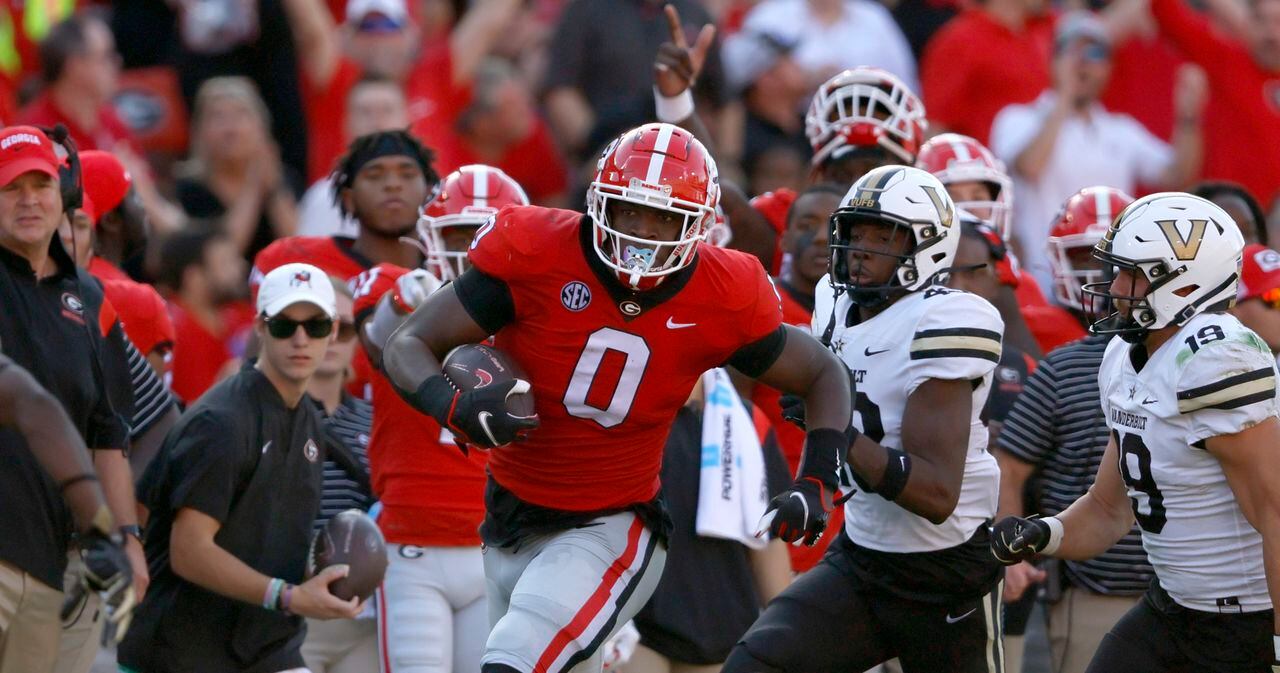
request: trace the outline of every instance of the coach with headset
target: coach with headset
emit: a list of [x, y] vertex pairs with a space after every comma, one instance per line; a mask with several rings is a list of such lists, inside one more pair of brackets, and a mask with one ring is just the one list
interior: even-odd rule
[[[109, 303], [104, 303], [101, 287], [84, 271], [78, 269], [55, 233], [66, 209], [74, 207], [79, 198], [78, 162], [62, 128], [54, 131], [70, 154], [68, 179], [60, 178], [60, 161], [48, 134], [36, 127], [17, 126], [0, 129], [0, 341], [4, 354], [26, 370], [60, 402], [92, 454], [95, 471], [122, 537], [134, 577], [116, 577], [116, 588], [132, 581], [139, 593], [145, 589], [146, 567], [138, 540], [127, 534], [137, 531], [131, 476], [125, 454], [133, 401], [122, 330]], [[16, 434], [0, 430], [0, 586], [0, 606], [18, 606], [0, 624], [0, 673], [49, 673], [55, 662], [61, 630], [60, 610], [63, 603], [63, 575], [72, 524], [60, 492], [92, 474], [56, 483], [38, 466], [24, 440]], [[131, 601], [128, 590], [107, 595], [105, 608], [113, 623], [126, 627]], [[95, 547], [82, 543], [82, 552], [90, 561]]]

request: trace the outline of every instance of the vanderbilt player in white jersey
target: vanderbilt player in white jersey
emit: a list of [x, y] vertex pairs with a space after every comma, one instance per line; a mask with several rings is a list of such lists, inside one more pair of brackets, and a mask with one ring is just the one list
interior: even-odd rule
[[897, 656], [905, 673], [1001, 671], [999, 585], [1001, 569], [988, 553], [989, 527], [996, 510], [999, 470], [986, 448], [988, 432], [979, 419], [1001, 351], [1002, 322], [996, 309], [979, 297], [942, 286], [962, 235], [953, 203], [942, 183], [925, 171], [900, 165], [873, 169], [853, 185], [830, 220], [830, 281], [818, 283], [814, 328], [850, 368], [855, 390], [854, 437], [845, 467], [858, 487], [846, 505], [846, 523], [821, 563], [804, 574], [772, 602], [731, 653], [722, 671], [733, 673], [862, 671]]
[[1136, 519], [1157, 580], [1145, 596], [1105, 637], [1089, 666], [1088, 673], [1249, 672], [1280, 671], [1280, 630], [1271, 607], [1280, 594], [1280, 443], [1275, 362], [1263, 340], [1224, 311], [1235, 301], [1244, 238], [1224, 210], [1204, 199], [1181, 193], [1160, 193], [1135, 201], [1118, 216], [1094, 254], [1114, 270], [1114, 280], [1084, 286], [1087, 296], [1111, 305], [1113, 313], [1091, 326], [1094, 333], [1115, 334], [1104, 355], [1099, 377], [1102, 405], [1112, 436], [1091, 490], [1063, 513], [1046, 519], [1004, 518], [993, 530], [992, 551], [1003, 563], [1015, 563], [1038, 553], [1079, 560], [1099, 554], [1121, 537]]

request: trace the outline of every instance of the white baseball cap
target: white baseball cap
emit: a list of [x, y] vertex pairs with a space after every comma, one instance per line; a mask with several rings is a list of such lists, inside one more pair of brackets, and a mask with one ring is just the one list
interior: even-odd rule
[[336, 319], [337, 314], [335, 293], [329, 278], [320, 268], [304, 263], [292, 263], [278, 267], [266, 274], [259, 287], [256, 306], [258, 313], [269, 318], [277, 315], [288, 307], [298, 303], [309, 303], [321, 309], [332, 319]]
[[364, 19], [367, 15], [375, 13], [382, 15], [402, 26], [408, 19], [408, 11], [404, 0], [349, 0], [346, 9], [346, 23], [357, 23]]

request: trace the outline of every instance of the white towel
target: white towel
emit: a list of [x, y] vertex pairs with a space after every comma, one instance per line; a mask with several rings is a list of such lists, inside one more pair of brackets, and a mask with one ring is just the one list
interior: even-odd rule
[[697, 535], [735, 540], [753, 549], [762, 549], [769, 540], [754, 536], [755, 528], [766, 509], [768, 494], [763, 452], [752, 418], [734, 388], [725, 369], [713, 369], [703, 375], [704, 404], [698, 508], [696, 518]]

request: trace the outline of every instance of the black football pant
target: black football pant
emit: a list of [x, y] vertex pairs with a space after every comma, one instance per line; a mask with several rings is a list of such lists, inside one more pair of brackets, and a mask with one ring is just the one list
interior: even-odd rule
[[1249, 613], [1213, 613], [1188, 609], [1176, 604], [1159, 585], [1152, 587], [1138, 604], [1127, 613], [1103, 639], [1086, 673], [1270, 673], [1273, 654], [1272, 640], [1273, 614], [1271, 610]]
[[946, 604], [919, 602], [870, 587], [854, 572], [847, 551], [848, 539], [841, 535], [821, 563], [802, 575], [773, 601], [730, 653], [721, 673], [845, 673], [863, 671], [897, 656], [905, 673], [999, 673], [1003, 671], [999, 586], [983, 597]]

